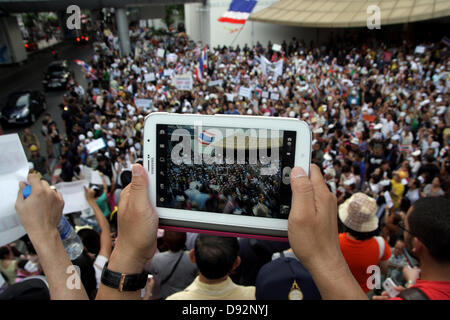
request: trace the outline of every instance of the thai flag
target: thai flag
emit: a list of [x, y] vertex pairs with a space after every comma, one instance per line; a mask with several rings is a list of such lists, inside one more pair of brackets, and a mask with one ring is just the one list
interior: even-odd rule
[[198, 142], [199, 142], [204, 145], [209, 145], [214, 141], [215, 135], [216, 134], [206, 131], [208, 130], [203, 130], [199, 135], [198, 140], [197, 138]]
[[228, 11], [221, 16], [218, 20], [220, 22], [226, 22], [236, 24], [244, 24], [257, 3], [257, 0], [233, 0], [230, 5]]
[[183, 65], [179, 62], [178, 62], [175, 69], [175, 72], [178, 74], [182, 73], [183, 69]]
[[205, 46], [202, 52], [203, 70], [204, 69], [208, 68], [207, 67], [207, 51], [206, 46]]
[[203, 74], [204, 66], [203, 59], [203, 55], [200, 56], [200, 60], [197, 64], [197, 66], [195, 70], [195, 74], [198, 81], [201, 82], [203, 81]]
[[83, 68], [86, 73], [87, 77], [88, 77], [94, 80], [97, 80], [97, 77], [94, 75], [95, 71], [89, 64], [81, 60], [74, 60], [75, 63]]

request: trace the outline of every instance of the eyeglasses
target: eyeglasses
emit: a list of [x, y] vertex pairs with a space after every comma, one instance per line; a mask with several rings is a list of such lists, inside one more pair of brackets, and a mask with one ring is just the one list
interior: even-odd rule
[[407, 232], [413, 236], [417, 238], [423, 243], [426, 245], [426, 244], [423, 240], [423, 239], [418, 236], [414, 233], [407, 229], [406, 228], [404, 222], [405, 221], [400, 221], [397, 225], [399, 228]]

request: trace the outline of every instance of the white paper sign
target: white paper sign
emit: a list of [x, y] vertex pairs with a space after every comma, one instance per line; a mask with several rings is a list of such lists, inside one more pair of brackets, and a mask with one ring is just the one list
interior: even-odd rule
[[228, 103], [229, 102], [233, 102], [234, 100], [235, 95], [233, 94], [227, 94], [229, 93], [225, 94], [227, 98]]
[[136, 107], [141, 108], [147, 109], [151, 108], [151, 99], [145, 99], [137, 98], [136, 97], [135, 102]]
[[262, 94], [262, 98], [269, 98], [269, 92], [267, 91], [263, 91]]
[[218, 86], [222, 86], [223, 84], [223, 80], [217, 80], [213, 81], [210, 81], [208, 84], [209, 87]]
[[273, 44], [272, 49], [273, 51], [280, 52], [282, 47], [281, 45], [277, 44]]
[[19, 181], [27, 181], [27, 177], [29, 169], [28, 162], [19, 137], [17, 134], [0, 135], [0, 192], [1, 196], [0, 207], [0, 247], [14, 241], [27, 234], [21, 223], [16, 213], [15, 204], [19, 190]]
[[167, 64], [172, 63], [176, 63], [178, 58], [178, 56], [177, 55], [173, 53], [169, 53], [166, 57], [166, 60]]
[[155, 81], [155, 74], [153, 73], [146, 73], [148, 74], [144, 74], [144, 78], [145, 82], [151, 82]]
[[184, 90], [191, 91], [193, 88], [193, 79], [191, 75], [192, 74], [181, 74], [183, 75], [179, 75], [175, 76], [174, 80], [174, 86], [175, 86], [177, 90]]
[[280, 97], [279, 93], [272, 92], [270, 96], [270, 99], [273, 100], [279, 100], [279, 95]]
[[390, 193], [387, 191], [385, 191], [384, 194], [385, 201], [389, 208], [391, 209], [394, 205], [394, 204], [391, 197]]
[[415, 53], [418, 54], [424, 54], [426, 49], [425, 46], [420, 45], [415, 48]]
[[240, 87], [239, 90], [239, 95], [245, 97], [249, 99], [251, 98], [251, 89], [246, 87]]
[[165, 53], [165, 50], [161, 48], [158, 48], [157, 52], [157, 56], [161, 58], [163, 58]]
[[59, 183], [55, 185], [56, 190], [60, 192], [64, 200], [63, 214], [67, 214], [75, 212], [79, 212], [87, 209], [90, 207], [85, 197], [84, 187], [88, 188], [90, 183], [86, 180], [78, 180], [80, 181], [66, 182]]
[[86, 145], [86, 149], [88, 150], [88, 153], [93, 153], [101, 149], [106, 147], [106, 144], [102, 137], [97, 139], [91, 142]]
[[[103, 181], [98, 171], [91, 168], [85, 166], [83, 169], [83, 174], [84, 178], [92, 184], [101, 185], [103, 185]], [[111, 185], [111, 182], [108, 176], [104, 175], [104, 177], [108, 186]]]

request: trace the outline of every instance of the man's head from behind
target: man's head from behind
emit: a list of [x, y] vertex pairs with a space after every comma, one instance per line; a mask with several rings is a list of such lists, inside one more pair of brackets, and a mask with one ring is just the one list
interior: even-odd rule
[[200, 273], [206, 278], [210, 280], [218, 280], [225, 277], [238, 267], [240, 263], [239, 252], [239, 244], [237, 238], [227, 237], [221, 237], [203, 234], [200, 234], [197, 238], [195, 244], [195, 249], [191, 253], [191, 258], [196, 264]]
[[428, 197], [417, 200], [410, 208], [405, 219], [405, 229], [408, 230], [404, 232], [405, 242], [405, 246], [409, 252], [420, 260], [430, 258], [439, 263], [450, 264], [450, 211], [447, 209], [450, 208], [450, 200], [443, 197]]

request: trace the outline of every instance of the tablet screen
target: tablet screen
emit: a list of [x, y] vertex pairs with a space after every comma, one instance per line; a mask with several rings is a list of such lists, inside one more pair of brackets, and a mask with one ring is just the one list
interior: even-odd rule
[[178, 209], [282, 219], [288, 219], [291, 201], [291, 190], [289, 182], [290, 169], [294, 166], [296, 138], [296, 132], [278, 130], [214, 127], [157, 124], [157, 206]]

